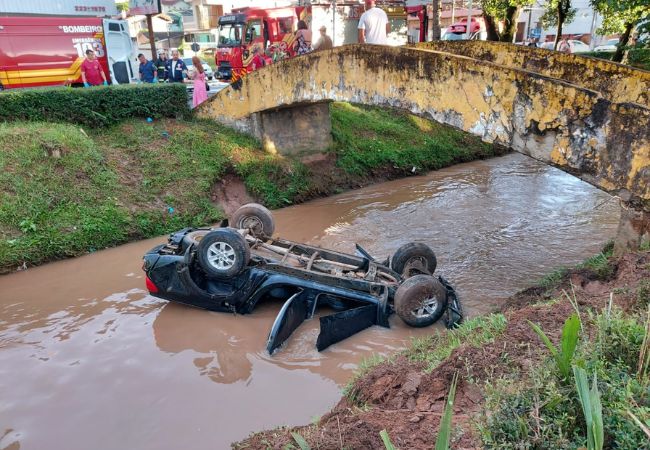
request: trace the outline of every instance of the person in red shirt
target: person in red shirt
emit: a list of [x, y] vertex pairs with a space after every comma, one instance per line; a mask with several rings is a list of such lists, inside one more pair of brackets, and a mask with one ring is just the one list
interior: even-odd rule
[[81, 70], [82, 80], [85, 87], [97, 86], [101, 84], [108, 85], [106, 77], [99, 61], [96, 59], [94, 51], [90, 50], [86, 50], [86, 58], [81, 65]]

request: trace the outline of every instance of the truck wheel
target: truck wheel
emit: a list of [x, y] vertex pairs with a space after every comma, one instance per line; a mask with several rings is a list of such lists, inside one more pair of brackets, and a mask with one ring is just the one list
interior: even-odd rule
[[184, 250], [193, 245], [198, 245], [205, 235], [212, 231], [208, 229], [200, 229], [188, 233], [183, 237], [182, 241]]
[[402, 246], [396, 251], [391, 260], [390, 265], [391, 269], [400, 274], [405, 278], [420, 274], [426, 274], [433, 275], [437, 265], [437, 260], [435, 255], [430, 247], [422, 243], [415, 243], [411, 242]]
[[252, 236], [256, 238], [263, 239], [272, 237], [275, 229], [275, 223], [271, 211], [259, 204], [253, 203], [249, 203], [241, 207], [235, 211], [230, 222], [230, 227], [238, 229], [249, 229]]
[[250, 249], [244, 238], [235, 230], [225, 228], [212, 231], [203, 236], [198, 245], [197, 251], [198, 261], [201, 268], [210, 276], [223, 279], [235, 276], [241, 272], [247, 265], [250, 259]]
[[443, 315], [447, 301], [447, 293], [446, 289], [439, 280], [429, 275], [421, 274], [410, 277], [399, 286], [395, 295], [394, 302], [395, 310], [398, 316], [408, 325], [414, 327], [423, 327], [428, 326], [436, 322]]

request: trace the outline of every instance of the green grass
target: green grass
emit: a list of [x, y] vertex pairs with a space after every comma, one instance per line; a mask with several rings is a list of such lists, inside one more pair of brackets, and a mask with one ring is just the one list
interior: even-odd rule
[[[494, 380], [486, 388], [485, 413], [479, 424], [480, 434], [485, 448], [492, 449], [548, 448], [571, 449], [587, 446], [587, 431], [580, 398], [575, 386], [562, 381], [558, 374], [554, 360], [551, 356], [533, 367], [528, 377], [517, 380], [509, 379]], [[648, 377], [637, 377], [639, 357], [645, 331], [645, 315], [627, 312], [614, 308], [611, 312], [603, 311], [590, 317], [589, 321], [595, 329], [595, 333], [585, 333], [581, 337], [574, 365], [583, 368], [590, 377], [598, 380], [597, 387], [602, 405], [602, 419], [605, 447], [634, 450], [648, 447], [647, 437], [639, 426], [629, 417], [628, 410], [645, 423], [650, 423], [650, 386]]]
[[277, 208], [320, 195], [337, 192], [359, 184], [357, 174], [372, 177], [374, 171], [387, 171], [396, 176], [410, 174], [413, 166], [423, 170], [494, 154], [495, 149], [464, 133], [404, 113], [335, 103], [331, 108], [334, 142], [331, 151], [336, 154], [340, 183], [318, 183], [319, 173], [314, 173], [300, 161], [263, 152], [258, 141], [208, 120], [185, 120], [163, 119], [148, 123], [142, 119], [131, 119], [112, 126], [82, 129], [77, 125], [40, 122], [0, 122], [0, 273], [19, 267], [77, 255], [133, 240], [164, 234], [183, 227], [211, 224], [224, 216], [211, 199], [213, 187], [227, 173], [233, 173], [242, 179], [249, 193], [270, 208]]
[[507, 321], [503, 314], [490, 314], [465, 320], [457, 329], [447, 330], [423, 337], [413, 339], [409, 348], [402, 353], [411, 361], [425, 363], [425, 372], [430, 372], [444, 360], [449, 357], [454, 350], [462, 345], [474, 347], [479, 347], [492, 342], [506, 329]]
[[[149, 124], [142, 120], [133, 120], [114, 127], [90, 131], [68, 124], [34, 123], [21, 122], [0, 124], [0, 211], [0, 273], [22, 264], [30, 265], [92, 251], [135, 239], [159, 235], [182, 227], [210, 223], [222, 218], [222, 214], [209, 199], [212, 184], [226, 172], [232, 147], [239, 146], [260, 154], [255, 141], [211, 124], [188, 122], [167, 137], [162, 135], [175, 121], [162, 121]], [[216, 131], [225, 134], [224, 140], [214, 139], [211, 133]]]
[[451, 164], [495, 155], [498, 151], [494, 146], [482, 142], [477, 138], [449, 127], [398, 111], [372, 107], [365, 107], [344, 103], [332, 103], [331, 108], [333, 135], [339, 166], [349, 173], [359, 175], [378, 170], [388, 168], [398, 172], [411, 173], [414, 167], [418, 171], [437, 169]]

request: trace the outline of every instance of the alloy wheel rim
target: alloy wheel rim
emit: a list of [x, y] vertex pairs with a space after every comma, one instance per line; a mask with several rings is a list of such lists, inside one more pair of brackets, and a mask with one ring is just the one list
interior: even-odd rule
[[430, 317], [436, 310], [438, 305], [438, 301], [436, 297], [431, 297], [423, 300], [418, 307], [412, 310], [412, 313], [417, 319]]
[[234, 266], [236, 259], [236, 255], [232, 246], [225, 242], [216, 242], [208, 247], [207, 258], [211, 266], [218, 270], [228, 270]]

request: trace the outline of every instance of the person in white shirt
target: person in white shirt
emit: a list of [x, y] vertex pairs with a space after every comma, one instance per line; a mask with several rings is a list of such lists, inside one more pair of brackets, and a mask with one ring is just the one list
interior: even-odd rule
[[376, 7], [375, 0], [365, 0], [366, 10], [360, 17], [358, 27], [358, 35], [359, 43], [363, 43], [383, 45], [387, 45], [387, 35], [390, 31], [390, 24], [386, 13], [381, 9]]

